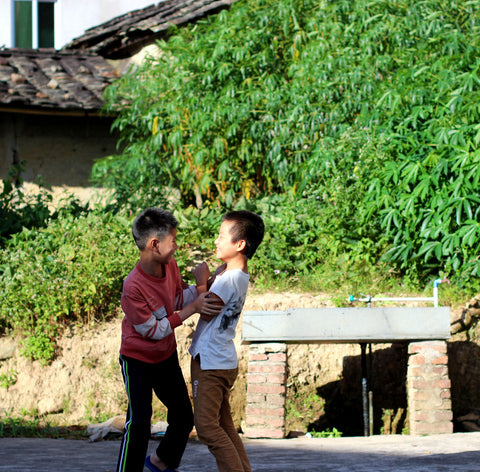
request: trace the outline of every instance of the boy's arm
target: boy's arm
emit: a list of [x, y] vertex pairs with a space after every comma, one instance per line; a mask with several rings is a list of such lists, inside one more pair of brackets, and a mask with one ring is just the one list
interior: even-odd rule
[[181, 285], [183, 292], [182, 296], [178, 295], [177, 296], [175, 304], [176, 309], [181, 309], [185, 307], [191, 303], [196, 299], [198, 295], [207, 291], [207, 282], [210, 272], [206, 263], [202, 261], [202, 263], [193, 269], [192, 268], [192, 272], [196, 280], [196, 285], [188, 285], [185, 281], [181, 280]]
[[202, 263], [195, 267], [192, 271], [196, 281], [197, 294], [199, 295], [207, 291], [207, 285], [210, 275], [210, 271], [206, 263], [202, 261]]
[[212, 318], [220, 313], [223, 306], [223, 302], [217, 297], [209, 298], [209, 293], [204, 292], [197, 297], [194, 301], [177, 313], [180, 319], [184, 321], [191, 316], [196, 313], [200, 313], [201, 317], [206, 316]]
[[223, 300], [216, 294], [211, 292], [209, 292], [206, 296], [209, 300], [214, 300], [216, 304], [220, 307], [220, 309], [217, 314], [211, 315], [201, 313], [200, 316], [203, 320], [209, 322], [216, 316], [220, 313], [221, 309], [223, 308], [224, 304]]
[[179, 310], [192, 303], [196, 299], [198, 294], [197, 289], [195, 285], [187, 285], [183, 290], [181, 295], [177, 295], [175, 306], [175, 310]]
[[125, 314], [131, 323], [136, 332], [144, 337], [156, 340], [160, 340], [171, 334], [175, 328], [181, 325], [183, 321], [195, 313], [199, 313], [208, 316], [213, 317], [221, 311], [221, 307], [216, 300], [206, 298], [207, 292], [199, 296], [191, 303], [181, 310], [168, 316], [165, 307], [161, 307], [154, 313], [151, 312], [145, 302], [141, 300], [136, 301], [124, 295], [122, 297], [122, 307]]
[[126, 317], [129, 321], [135, 331], [143, 337], [155, 340], [160, 340], [171, 334], [175, 328], [181, 324], [182, 322], [175, 313], [167, 317], [167, 312], [164, 306], [160, 307], [153, 313], [145, 300], [137, 291], [133, 290], [122, 294], [121, 301], [121, 305]]

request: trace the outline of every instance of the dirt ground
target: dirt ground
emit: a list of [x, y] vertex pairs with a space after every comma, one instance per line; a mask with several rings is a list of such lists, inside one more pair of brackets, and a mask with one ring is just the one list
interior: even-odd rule
[[[123, 414], [126, 406], [125, 397], [118, 361], [118, 354], [122, 315], [111, 321], [98, 323], [94, 326], [68, 329], [59, 341], [59, 355], [49, 366], [43, 366], [38, 362], [30, 362], [19, 354], [20, 348], [18, 340], [0, 337], [0, 348], [15, 348], [13, 356], [0, 362], [0, 375], [6, 377], [13, 373], [16, 380], [11, 386], [0, 388], [0, 415], [44, 416], [53, 424], [88, 424], [105, 420], [116, 415]], [[338, 346], [314, 346], [292, 347], [289, 351], [289, 363], [290, 375], [303, 384], [315, 384], [337, 379], [341, 373], [343, 356], [358, 354], [358, 346], [342, 345]], [[247, 298], [245, 310], [280, 310], [292, 307], [318, 307], [331, 306], [325, 295], [290, 293], [271, 293], [259, 294], [251, 293]], [[240, 374], [232, 395], [232, 405], [236, 419], [240, 425], [244, 418], [246, 387], [246, 374], [248, 347], [242, 344], [238, 335], [236, 341], [240, 361]], [[196, 321], [194, 317], [176, 330], [181, 365], [188, 383], [189, 375], [189, 356], [187, 351]], [[157, 404], [154, 422], [164, 420], [162, 406]]]

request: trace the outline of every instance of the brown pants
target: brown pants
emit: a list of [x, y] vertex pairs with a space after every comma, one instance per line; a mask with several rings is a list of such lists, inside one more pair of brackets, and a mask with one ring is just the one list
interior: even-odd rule
[[226, 370], [201, 370], [198, 360], [192, 359], [191, 366], [191, 375], [194, 411], [194, 422], [199, 439], [206, 444], [216, 460], [219, 472], [251, 472], [250, 463], [241, 439], [232, 420], [229, 398], [230, 391], [238, 374], [238, 369]]

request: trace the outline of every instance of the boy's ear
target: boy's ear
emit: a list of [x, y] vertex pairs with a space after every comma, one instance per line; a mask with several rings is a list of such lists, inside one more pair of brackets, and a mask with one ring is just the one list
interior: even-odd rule
[[243, 239], [241, 239], [236, 242], [237, 248], [237, 249], [239, 252], [243, 252], [246, 247], [246, 241]]
[[149, 249], [154, 249], [158, 243], [158, 239], [154, 238], [150, 238], [147, 242], [146, 244], [146, 248]]

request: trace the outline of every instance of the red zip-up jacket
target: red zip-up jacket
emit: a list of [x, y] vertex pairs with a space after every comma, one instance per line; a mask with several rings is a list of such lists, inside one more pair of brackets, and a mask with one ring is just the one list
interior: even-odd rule
[[170, 357], [176, 349], [176, 342], [174, 329], [182, 324], [182, 320], [175, 311], [181, 309], [183, 305], [183, 293], [180, 274], [176, 261], [172, 258], [169, 264], [165, 264], [165, 277], [159, 278], [148, 275], [137, 264], [124, 281], [121, 299], [121, 305], [125, 315], [122, 324], [122, 336], [120, 354], [149, 363], [158, 363]]

